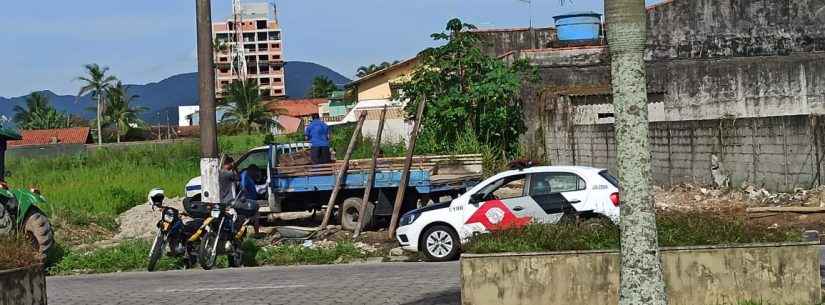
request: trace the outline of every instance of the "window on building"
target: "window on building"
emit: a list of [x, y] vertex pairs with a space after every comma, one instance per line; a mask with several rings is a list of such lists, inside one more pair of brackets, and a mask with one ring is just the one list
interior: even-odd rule
[[258, 20], [256, 23], [256, 28], [259, 29], [266, 29], [267, 27], [267, 21], [265, 20]]
[[223, 80], [225, 81], [222, 81], [220, 82], [222, 86], [227, 86], [229, 85], [229, 81]]
[[258, 50], [260, 51], [264, 51], [268, 50], [268, 44], [258, 44]]
[[270, 70], [268, 66], [260, 66], [259, 69], [261, 74], [269, 74], [270, 72]]
[[243, 36], [244, 42], [254, 42], [255, 40], [255, 34], [253, 33], [244, 33]]
[[270, 45], [272, 46], [271, 47], [274, 49], [279, 49], [280, 47], [280, 43], [274, 43]]
[[274, 92], [277, 95], [283, 94], [283, 90], [281, 89], [275, 89]]
[[280, 78], [274, 78], [273, 81], [274, 82], [278, 83], [282, 81], [282, 79]]
[[269, 40], [274, 41], [280, 40], [280, 32], [278, 31], [271, 31], [268, 33], [269, 39]]
[[257, 75], [258, 73], [257, 69], [253, 66], [247, 68], [247, 73], [251, 75]]
[[267, 61], [269, 57], [268, 55], [259, 55], [258, 58], [259, 61]]
[[222, 62], [226, 62], [228, 61], [228, 57], [223, 56], [221, 57], [220, 57], [219, 61]]
[[257, 32], [257, 40], [260, 41], [264, 41], [268, 40], [268, 36], [267, 33], [263, 32], [259, 32], [258, 34]]
[[268, 78], [262, 78], [258, 80], [261, 85], [269, 85], [270, 83], [270, 79]]
[[234, 31], [235, 30], [235, 26], [234, 22], [228, 22], [227, 25], [228, 23], [228, 28], [230, 31]]
[[219, 71], [222, 74], [228, 74], [229, 72], [229, 68], [220, 68]]
[[269, 90], [263, 89], [265, 90], [260, 90], [260, 92], [259, 92], [261, 97], [270, 97], [271, 95], [271, 94], [270, 90]]
[[274, 55], [271, 57], [275, 60], [279, 60], [281, 59], [281, 55]]

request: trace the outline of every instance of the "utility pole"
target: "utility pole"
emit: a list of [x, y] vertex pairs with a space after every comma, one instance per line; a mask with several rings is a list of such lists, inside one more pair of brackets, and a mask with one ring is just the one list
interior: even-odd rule
[[196, 0], [197, 50], [199, 85], [199, 117], [201, 149], [201, 160], [200, 164], [202, 184], [202, 201], [208, 204], [220, 204], [219, 182], [218, 178], [220, 163], [218, 156], [217, 129], [216, 120], [215, 79], [212, 37], [211, 4], [211, 0]]

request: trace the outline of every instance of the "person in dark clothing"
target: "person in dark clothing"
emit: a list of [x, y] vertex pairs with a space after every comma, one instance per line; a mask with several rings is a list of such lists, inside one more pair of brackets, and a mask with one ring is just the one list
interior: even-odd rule
[[325, 164], [331, 162], [330, 141], [330, 131], [329, 127], [317, 114], [313, 114], [313, 119], [305, 131], [306, 140], [310, 142], [311, 146], [311, 158], [313, 164]]
[[239, 181], [238, 175], [234, 168], [234, 158], [225, 155], [221, 169], [219, 172], [219, 179], [220, 193], [221, 203], [226, 204], [231, 204], [234, 200], [236, 196], [235, 191], [235, 183]]
[[256, 184], [256, 180], [261, 176], [261, 170], [256, 165], [252, 164], [240, 174], [240, 190], [238, 198], [236, 202], [236, 212], [241, 216], [245, 218], [251, 218], [253, 225], [256, 236], [259, 232], [260, 225], [258, 219], [258, 207], [257, 203], [258, 195]]

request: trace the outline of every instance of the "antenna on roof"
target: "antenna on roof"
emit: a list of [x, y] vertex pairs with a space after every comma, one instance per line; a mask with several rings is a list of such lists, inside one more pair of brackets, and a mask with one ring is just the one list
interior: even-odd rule
[[[529, 4], [528, 5], [529, 23], [529, 28], [532, 28], [533, 26], [532, 22], [533, 17], [532, 10], [532, 0], [518, 0], [518, 1]], [[561, 0], [563, 1], [565, 0]]]

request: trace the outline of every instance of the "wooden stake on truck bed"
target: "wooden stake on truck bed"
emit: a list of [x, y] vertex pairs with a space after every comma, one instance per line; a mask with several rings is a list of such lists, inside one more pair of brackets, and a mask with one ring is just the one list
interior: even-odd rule
[[329, 200], [327, 206], [321, 226], [321, 229], [325, 229], [329, 222], [332, 210], [336, 201], [337, 196], [341, 188], [348, 170], [349, 162], [356, 143], [357, 137], [362, 128], [367, 115], [367, 111], [363, 111], [359, 117], [356, 128], [352, 136], [346, 152], [343, 164], [337, 177], [336, 182]]
[[419, 104], [417, 109], [415, 125], [411, 133], [408, 145], [406, 157], [404, 164], [404, 168], [402, 172], [401, 179], [395, 200], [390, 225], [388, 229], [388, 239], [393, 240], [398, 222], [399, 213], [404, 199], [410, 175], [410, 169], [412, 165], [415, 147], [418, 134], [422, 124], [424, 111], [426, 103], [426, 98], [423, 98]]
[[376, 135], [373, 151], [371, 166], [366, 187], [359, 212], [358, 221], [354, 233], [353, 238], [357, 238], [363, 229], [365, 223], [364, 219], [368, 217], [373, 217], [366, 212], [369, 204], [369, 200], [373, 186], [377, 168], [378, 156], [380, 152], [382, 135], [386, 117], [387, 110], [387, 106], [385, 105], [382, 110], [378, 128]]

